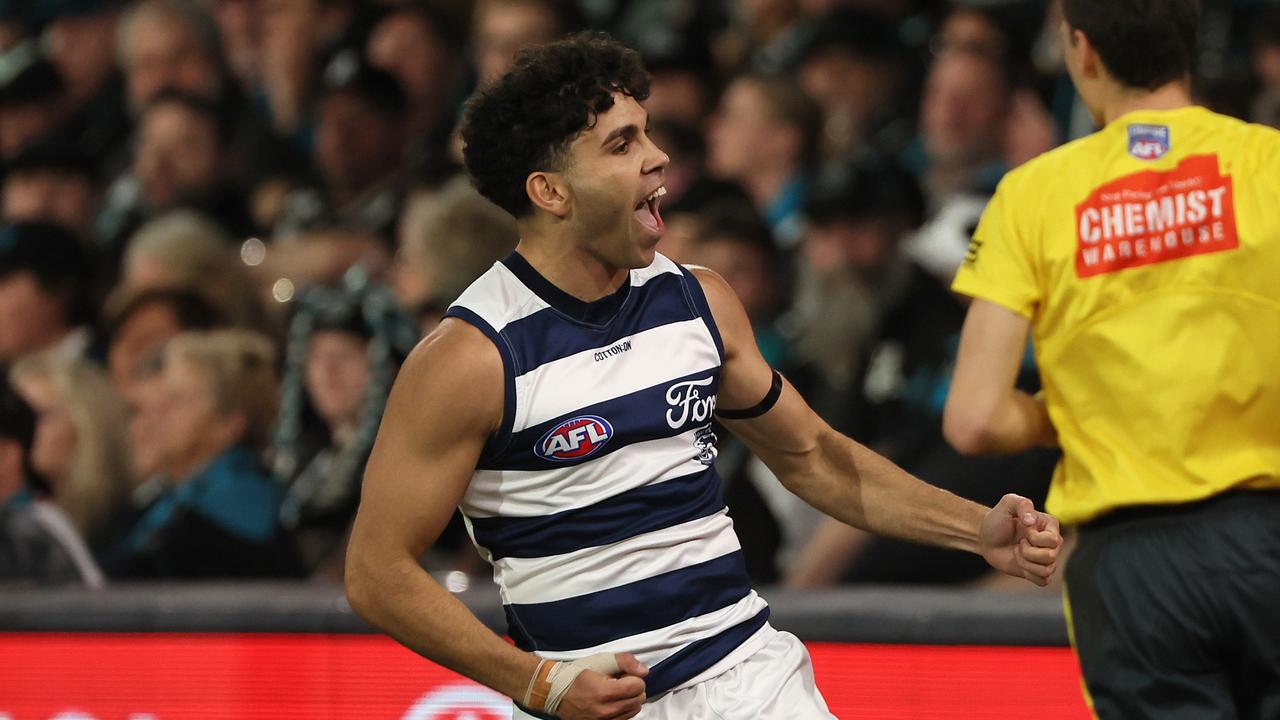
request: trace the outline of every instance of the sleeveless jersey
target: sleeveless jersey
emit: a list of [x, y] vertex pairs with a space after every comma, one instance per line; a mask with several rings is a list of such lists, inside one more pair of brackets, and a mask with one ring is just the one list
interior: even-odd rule
[[611, 296], [587, 304], [556, 288], [514, 252], [471, 285], [446, 314], [476, 326], [496, 344], [505, 367], [505, 404], [501, 429], [488, 442], [460, 506], [474, 544], [493, 568], [512, 637], [520, 648], [557, 661], [603, 652], [632, 652], [651, 669], [645, 685], [650, 696], [693, 683], [731, 667], [755, 650], [754, 637], [768, 619], [768, 605], [750, 588], [739, 542], [721, 496], [711, 426], [724, 349], [699, 282], [687, 270], [659, 254], [649, 267], [631, 271], [629, 281]]

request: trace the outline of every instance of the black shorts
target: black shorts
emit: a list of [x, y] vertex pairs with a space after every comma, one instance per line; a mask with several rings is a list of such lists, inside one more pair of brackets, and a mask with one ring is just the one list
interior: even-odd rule
[[1275, 720], [1280, 718], [1280, 492], [1233, 491], [1196, 503], [1123, 509], [1079, 528], [1078, 542], [1065, 571], [1068, 617], [1091, 703], [1100, 720], [1215, 720], [1222, 719]]

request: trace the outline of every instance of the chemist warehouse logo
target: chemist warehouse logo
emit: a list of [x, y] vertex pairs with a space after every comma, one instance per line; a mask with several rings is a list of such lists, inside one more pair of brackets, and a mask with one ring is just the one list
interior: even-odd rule
[[600, 451], [613, 435], [613, 429], [609, 422], [599, 416], [583, 415], [562, 422], [546, 433], [537, 443], [534, 448], [535, 454], [542, 459], [554, 461], [569, 461], [581, 459], [595, 454]]
[[1143, 171], [1120, 178], [1097, 189], [1075, 208], [1078, 246], [1076, 256], [1077, 275], [1082, 278], [1197, 255], [1238, 248], [1231, 176], [1221, 175], [1216, 154], [1185, 157], [1172, 171]]

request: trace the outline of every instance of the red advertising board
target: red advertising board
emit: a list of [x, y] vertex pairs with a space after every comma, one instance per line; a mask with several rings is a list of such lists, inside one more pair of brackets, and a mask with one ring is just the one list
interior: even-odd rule
[[[160, 634], [46, 634], [0, 633], [0, 720], [287, 720], [291, 719], [490, 720], [509, 717], [510, 705], [504, 698], [424, 660], [385, 637], [370, 635]], [[837, 717], [885, 720], [958, 720], [964, 718], [1034, 717], [1038, 720], [1083, 720], [1089, 716], [1080, 695], [1078, 666], [1068, 649], [1025, 647], [954, 647], [809, 643], [820, 688]]]

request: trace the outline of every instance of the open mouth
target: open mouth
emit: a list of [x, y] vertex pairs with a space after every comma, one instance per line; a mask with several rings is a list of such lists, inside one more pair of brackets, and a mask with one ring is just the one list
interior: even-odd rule
[[660, 186], [646, 198], [637, 204], [634, 209], [634, 214], [638, 222], [644, 227], [654, 233], [659, 234], [664, 230], [665, 226], [659, 211], [660, 198], [668, 193], [664, 186]]

